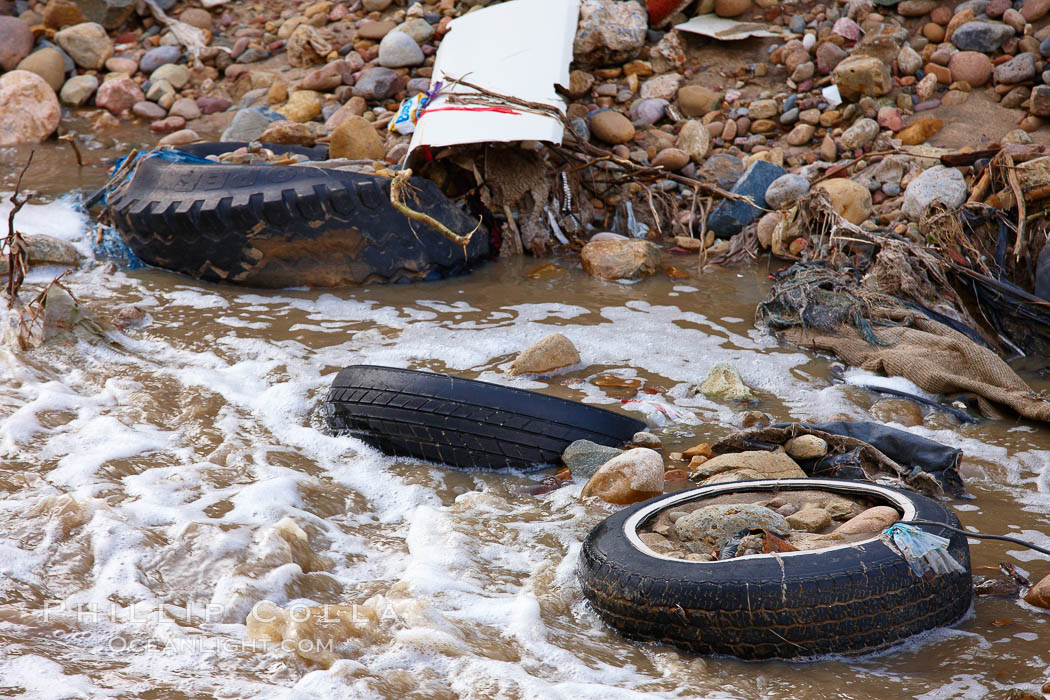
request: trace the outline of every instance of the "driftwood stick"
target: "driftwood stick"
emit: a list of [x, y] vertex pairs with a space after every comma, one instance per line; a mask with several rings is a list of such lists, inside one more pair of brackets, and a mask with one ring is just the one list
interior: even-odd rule
[[397, 172], [391, 181], [390, 192], [390, 201], [393, 207], [410, 219], [431, 227], [452, 242], [465, 248], [469, 243], [474, 233], [482, 226], [480, 220], [477, 227], [469, 233], [465, 235], [456, 234], [443, 224], [425, 213], [414, 211], [403, 202], [404, 190], [408, 188], [412, 172], [409, 168]]

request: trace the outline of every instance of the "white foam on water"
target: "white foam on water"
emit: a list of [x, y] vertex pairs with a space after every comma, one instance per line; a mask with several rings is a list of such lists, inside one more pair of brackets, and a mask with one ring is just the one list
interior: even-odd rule
[[[743, 697], [753, 691], [758, 667], [713, 659], [698, 667], [668, 648], [637, 645], [620, 640], [585, 604], [576, 576], [576, 563], [586, 533], [614, 509], [579, 503], [579, 482], [537, 498], [513, 494], [515, 487], [536, 482], [520, 475], [471, 475], [393, 461], [353, 438], [326, 435], [318, 410], [337, 367], [366, 363], [402, 367], [438, 366], [510, 386], [543, 390], [573, 375], [564, 386], [585, 402], [610, 406], [618, 402], [592, 383], [599, 373], [642, 378], [661, 393], [640, 395], [706, 422], [728, 427], [742, 408], [697, 396], [693, 389], [718, 362], [731, 362], [778, 419], [840, 414], [865, 417], [844, 386], [831, 386], [811, 368], [812, 355], [776, 346], [769, 334], [740, 327], [742, 316], [718, 316], [693, 286], [675, 285], [680, 301], [629, 299], [644, 294], [644, 285], [614, 291], [628, 300], [594, 307], [510, 298], [502, 305], [430, 299], [427, 285], [400, 305], [375, 301], [368, 293], [264, 293], [159, 283], [133, 275], [92, 270], [72, 276], [73, 289], [88, 300], [129, 299], [152, 310], [153, 324], [118, 336], [119, 350], [87, 346], [39, 352], [46, 360], [29, 367], [8, 355], [0, 395], [0, 456], [32, 463], [43, 478], [0, 502], [0, 592], [45, 582], [39, 571], [79, 552], [90, 562], [79, 579], [48, 569], [55, 599], [70, 605], [128, 601], [171, 613], [211, 604], [222, 612], [203, 623], [136, 622], [121, 603], [116, 620], [84, 624], [83, 636], [67, 641], [50, 666], [34, 664], [54, 684], [81, 658], [124, 664], [119, 673], [148, 685], [201, 694], [374, 697], [385, 673], [405, 673], [424, 687], [474, 697]], [[318, 669], [277, 648], [259, 652], [222, 648], [228, 642], [248, 643], [244, 617], [264, 597], [280, 604], [358, 602], [377, 592], [425, 601], [434, 613], [387, 634], [328, 669]], [[932, 699], [990, 690], [989, 674], [972, 670], [993, 645], [982, 637], [954, 630], [923, 637], [885, 654], [849, 662], [856, 683], [893, 675]], [[981, 432], [917, 427], [909, 431], [961, 447], [991, 487], [1017, 497], [1032, 522], [1046, 523], [1049, 466], [1038, 448], [1015, 450], [980, 440]], [[506, 376], [505, 369], [517, 352], [553, 331], [567, 335], [581, 352], [582, 366], [546, 378]], [[948, 647], [953, 679], [934, 688], [903, 669], [902, 658], [943, 653]], [[29, 516], [33, 504], [60, 493], [68, 493], [85, 509], [85, 521], [63, 533], [53, 512]], [[315, 572], [274, 528], [285, 517], [307, 532], [310, 551], [332, 563]], [[195, 642], [114, 655], [110, 644], [119, 634], [138, 640]], [[92, 696], [108, 693], [115, 681], [73, 674], [70, 686]], [[20, 657], [0, 657], [0, 677], [24, 672], [25, 650]], [[789, 690], [801, 697], [824, 691], [800, 674]], [[704, 430], [670, 423], [664, 435], [701, 436]], [[315, 501], [330, 496], [337, 501], [329, 518], [316, 513]], [[50, 533], [38, 546], [15, 534], [36, 528]], [[274, 327], [291, 327], [299, 339], [270, 337]], [[191, 343], [179, 331], [190, 319], [198, 325]], [[1017, 532], [1045, 544], [1033, 525]], [[849, 376], [870, 384], [881, 378], [850, 371]], [[1011, 645], [1030, 642], [1014, 633]], [[881, 386], [906, 387], [901, 379]]]

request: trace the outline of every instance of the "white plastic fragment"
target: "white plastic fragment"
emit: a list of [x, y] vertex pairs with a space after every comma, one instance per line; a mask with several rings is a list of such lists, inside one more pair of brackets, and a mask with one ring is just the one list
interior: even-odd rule
[[450, 96], [477, 94], [474, 90], [454, 83], [459, 78], [496, 93], [555, 107], [564, 113], [566, 102], [555, 92], [554, 85], [567, 86], [579, 11], [579, 0], [516, 0], [472, 12], [454, 20], [436, 55], [430, 89], [442, 86], [418, 119], [410, 146], [410, 152], [423, 145], [435, 147], [458, 144], [533, 140], [561, 144], [563, 136], [562, 122], [552, 116], [505, 103], [495, 106], [456, 103]]
[[836, 106], [842, 103], [842, 99], [837, 85], [830, 85], [822, 89], [822, 95], [830, 106]]
[[713, 14], [698, 15], [687, 22], [675, 26], [675, 29], [701, 35], [720, 40], [739, 40], [754, 37], [783, 37], [788, 33], [776, 26], [763, 23], [751, 22], [742, 22], [717, 16]]

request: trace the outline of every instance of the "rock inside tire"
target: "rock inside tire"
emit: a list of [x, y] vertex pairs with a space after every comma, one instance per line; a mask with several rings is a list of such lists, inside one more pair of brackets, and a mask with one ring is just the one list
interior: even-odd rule
[[628, 507], [603, 521], [585, 539], [577, 571], [585, 597], [604, 621], [628, 638], [664, 642], [692, 652], [735, 656], [746, 659], [794, 658], [865, 653], [883, 649], [922, 632], [956, 623], [970, 610], [972, 595], [969, 551], [964, 535], [926, 526], [923, 530], [949, 539], [948, 551], [966, 570], [920, 579], [900, 554], [879, 536], [850, 544], [809, 551], [757, 555], [712, 562], [691, 562], [652, 552], [637, 536], [637, 528], [670, 506], [727, 493], [818, 489], [866, 497], [896, 508], [904, 520], [929, 520], [959, 527], [958, 520], [945, 506], [922, 496], [863, 482], [811, 479], [792, 479], [728, 483], [681, 491]]
[[390, 455], [416, 458], [464, 468], [490, 469], [511, 468], [527, 469], [558, 462], [563, 451], [574, 441], [584, 439], [607, 446], [618, 446], [629, 441], [635, 433], [646, 428], [644, 423], [623, 414], [553, 396], [429, 372], [372, 366], [351, 366], [338, 372], [324, 404], [329, 429], [338, 434], [350, 434]]

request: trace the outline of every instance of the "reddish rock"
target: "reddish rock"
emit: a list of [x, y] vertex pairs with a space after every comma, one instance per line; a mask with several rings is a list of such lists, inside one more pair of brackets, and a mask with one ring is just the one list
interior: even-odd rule
[[987, 84], [992, 75], [993, 65], [988, 56], [982, 53], [973, 51], [961, 51], [952, 55], [948, 64], [952, 81], [963, 81], [976, 88]]
[[166, 134], [176, 132], [185, 128], [186, 120], [179, 116], [167, 116], [169, 117], [153, 122], [150, 127], [150, 130], [155, 133], [164, 133]]
[[118, 115], [130, 109], [137, 103], [145, 100], [145, 96], [139, 86], [132, 79], [125, 77], [109, 79], [99, 87], [95, 100], [96, 105], [107, 110], [113, 114]]
[[225, 111], [232, 105], [231, 101], [225, 98], [217, 97], [198, 97], [196, 102], [202, 114], [210, 114]]
[[1020, 11], [1025, 20], [1029, 22], [1035, 22], [1050, 13], [1050, 0], [1025, 0]]
[[879, 109], [877, 116], [877, 121], [880, 127], [891, 130], [895, 132], [903, 128], [903, 122], [900, 110], [896, 108], [887, 106]]
[[833, 43], [829, 42], [824, 42], [816, 48], [816, 62], [818, 71], [823, 74], [829, 74], [847, 55], [845, 51]]
[[34, 45], [34, 40], [32, 32], [28, 24], [18, 17], [0, 16], [0, 72], [10, 71], [14, 69], [22, 59], [29, 55]]
[[132, 113], [139, 117], [153, 121], [164, 118], [167, 114], [166, 110], [155, 103], [147, 100], [133, 104]]
[[[941, 4], [930, 13], [930, 20], [935, 23], [942, 25], [946, 25], [951, 18], [952, 14], [951, 9]], [[998, 17], [1008, 8], [1011, 6], [1009, 0], [992, 0], [985, 11], [991, 16], [992, 6], [998, 2], [1003, 8], [999, 13]]]

